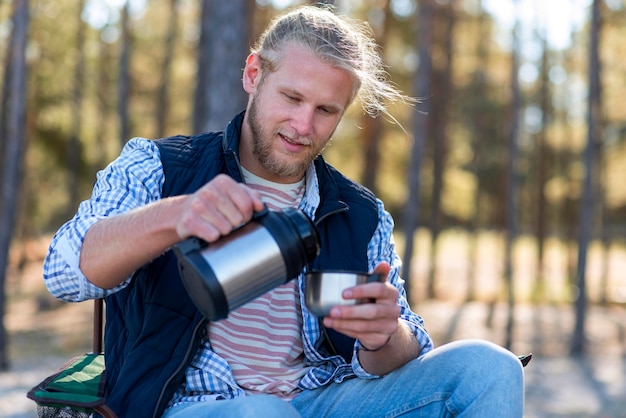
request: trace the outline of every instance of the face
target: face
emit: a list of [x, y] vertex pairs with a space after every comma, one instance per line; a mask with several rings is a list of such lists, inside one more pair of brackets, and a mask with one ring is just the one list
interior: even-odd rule
[[349, 73], [321, 61], [312, 53], [293, 46], [288, 46], [276, 70], [270, 73], [262, 74], [260, 58], [254, 54], [249, 55], [244, 72], [244, 88], [250, 95], [241, 138], [240, 155], [242, 165], [255, 174], [268, 180], [283, 183], [291, 183], [301, 179], [312, 160], [317, 157], [328, 143], [352, 98], [353, 81]]

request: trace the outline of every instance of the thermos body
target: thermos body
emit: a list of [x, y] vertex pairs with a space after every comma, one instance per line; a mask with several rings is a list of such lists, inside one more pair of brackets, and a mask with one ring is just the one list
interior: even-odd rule
[[174, 247], [182, 280], [190, 297], [204, 316], [213, 321], [227, 317], [228, 313], [274, 288], [283, 284], [296, 277], [306, 264], [313, 260], [319, 252], [319, 238], [316, 228], [309, 218], [300, 210], [290, 208], [279, 212], [264, 211], [256, 214], [252, 220], [214, 243], [208, 244], [196, 238], [187, 239]]
[[[228, 236], [228, 240], [219, 241], [214, 245], [209, 245], [201, 254], [214, 275], [218, 279], [223, 291], [228, 297], [228, 304], [230, 312], [250, 300], [288, 281], [286, 268], [278, 245], [268, 230], [257, 223], [249, 223]], [[249, 285], [253, 278], [254, 286]], [[236, 245], [231, 245], [233, 241], [237, 241]], [[246, 239], [239, 239], [245, 235]]]

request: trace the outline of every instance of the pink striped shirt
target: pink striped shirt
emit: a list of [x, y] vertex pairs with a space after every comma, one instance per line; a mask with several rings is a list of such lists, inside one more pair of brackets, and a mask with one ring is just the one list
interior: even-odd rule
[[[303, 364], [304, 356], [301, 331], [302, 327], [302, 316], [298, 286], [295, 280], [291, 280], [230, 313], [226, 319], [208, 324], [208, 330], [212, 349], [229, 363], [238, 384], [246, 393], [255, 394], [261, 393], [274, 395], [290, 400], [299, 392], [298, 383], [308, 370]], [[260, 192], [265, 203], [272, 210], [279, 210], [288, 207], [297, 207], [303, 195], [305, 187], [304, 180], [294, 184], [279, 184], [268, 182], [243, 169], [245, 183]]]

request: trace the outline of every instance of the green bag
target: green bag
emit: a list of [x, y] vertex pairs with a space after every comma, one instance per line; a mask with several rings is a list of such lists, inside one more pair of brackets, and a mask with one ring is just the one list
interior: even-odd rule
[[67, 363], [56, 373], [48, 377], [29, 391], [26, 396], [36, 402], [38, 407], [38, 417], [43, 418], [59, 418], [88, 417], [95, 412], [105, 416], [115, 416], [105, 404], [106, 400], [104, 394], [106, 381], [105, 376], [104, 354], [89, 353], [74, 358]]

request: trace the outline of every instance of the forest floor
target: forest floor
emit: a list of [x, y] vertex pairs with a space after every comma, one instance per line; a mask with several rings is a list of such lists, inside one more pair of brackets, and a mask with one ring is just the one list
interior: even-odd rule
[[[589, 306], [586, 328], [586, 354], [576, 357], [569, 356], [570, 333], [574, 326], [574, 313], [571, 305], [546, 303], [536, 305], [526, 303], [515, 306], [513, 333], [511, 350], [517, 354], [533, 353], [533, 359], [525, 369], [526, 389], [526, 418], [573, 417], [626, 418], [626, 309], [625, 305]], [[11, 268], [7, 283], [7, 306], [5, 322], [9, 335], [10, 370], [0, 373], [0, 418], [33, 418], [37, 417], [35, 404], [26, 397], [26, 392], [70, 358], [91, 350], [92, 342], [93, 303], [65, 304], [52, 299], [43, 286], [41, 275], [41, 248], [37, 247], [29, 262], [18, 273], [16, 268]], [[437, 345], [463, 338], [483, 338], [502, 345], [505, 340], [504, 332], [508, 309], [504, 303], [491, 304], [483, 301], [464, 303], [452, 299], [419, 301], [413, 304], [414, 309], [425, 319], [426, 325]]]

